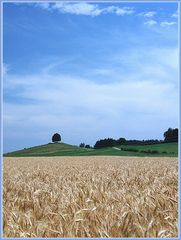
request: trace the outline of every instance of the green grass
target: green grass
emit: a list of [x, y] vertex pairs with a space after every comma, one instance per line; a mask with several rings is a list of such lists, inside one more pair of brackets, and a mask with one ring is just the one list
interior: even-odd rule
[[132, 148], [140, 150], [155, 150], [159, 152], [163, 152], [166, 151], [168, 153], [172, 152], [178, 154], [178, 143], [174, 142], [172, 143], [166, 143], [156, 144], [148, 145], [132, 146], [125, 146], [125, 148]]
[[65, 156], [77, 154], [84, 152], [88, 152], [90, 150], [83, 148], [63, 143], [49, 143], [51, 144], [47, 144], [29, 148], [25, 148], [22, 150], [16, 151], [9, 153], [4, 154], [4, 156], [12, 156], [16, 157], [20, 156], [24, 157], [25, 156]]
[[[54, 143], [42, 145], [25, 149], [9, 153], [4, 154], [4, 156], [20, 157], [43, 156], [98, 156], [102, 155], [113, 156], [164, 156], [178, 156], [178, 143], [174, 142], [175, 143], [164, 143], [160, 144], [144, 145], [137, 146], [133, 145], [128, 146], [116, 146], [116, 148], [123, 149], [125, 150], [119, 150], [112, 147], [103, 148], [99, 149], [90, 149], [82, 148], [75, 146], [63, 143]], [[159, 152], [152, 154], [154, 153], [146, 153], [140, 151], [154, 151], [154, 150]], [[129, 151], [131, 148], [131, 150], [135, 149], [138, 150], [137, 152]]]

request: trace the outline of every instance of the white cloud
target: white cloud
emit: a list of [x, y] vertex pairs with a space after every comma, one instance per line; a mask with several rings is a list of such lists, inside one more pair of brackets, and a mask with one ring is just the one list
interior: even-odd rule
[[101, 9], [103, 10], [103, 13], [114, 13], [118, 15], [120, 15], [133, 14], [134, 12], [133, 8], [125, 7], [122, 8], [114, 6], [111, 6], [109, 7]]
[[37, 7], [39, 7], [46, 10], [50, 10], [51, 9], [50, 5], [51, 7], [50, 3], [46, 2], [43, 2], [39, 3], [35, 3], [34, 5]]
[[113, 69], [103, 68], [95, 68], [94, 70], [93, 68], [89, 74], [91, 76], [99, 76], [108, 77], [112, 77], [115, 73]]
[[157, 21], [153, 20], [149, 20], [149, 21], [144, 22], [144, 25], [152, 26], [157, 24]]
[[111, 13], [113, 14], [120, 15], [133, 14], [134, 12], [133, 8], [127, 7], [122, 7], [122, 8], [117, 6], [101, 7], [97, 4], [83, 2], [73, 3], [59, 2], [55, 2], [57, 3], [50, 3], [52, 4], [44, 3], [39, 3], [35, 5], [43, 9], [50, 10], [56, 10], [60, 12], [61, 13], [67, 13], [79, 15], [100, 16], [98, 15]]
[[[24, 132], [30, 138], [44, 142], [48, 142], [52, 133], [56, 131], [60, 131], [64, 142], [75, 144], [85, 141], [92, 144], [98, 139], [102, 137], [113, 137], [117, 138], [123, 135], [129, 138], [129, 135], [145, 138], [145, 134], [149, 132], [151, 137], [156, 128], [160, 128], [159, 124], [152, 129], [159, 120], [166, 129], [170, 122], [174, 122], [177, 118], [178, 113], [177, 104], [178, 99], [175, 95], [174, 83], [161, 83], [154, 81], [131, 81], [119, 83], [107, 84], [102, 84], [94, 83], [88, 80], [71, 78], [68, 79], [64, 76], [50, 76], [46, 78], [42, 76], [17, 77], [19, 79], [13, 78], [11, 83], [19, 82], [19, 86], [25, 89], [19, 94], [19, 98], [23, 103], [23, 98], [33, 100], [35, 103], [26, 104], [11, 102], [12, 103], [5, 102], [4, 107], [4, 132], [6, 136], [17, 143], [17, 136], [21, 137], [19, 140], [26, 148], [28, 139], [24, 140]], [[12, 135], [12, 129], [16, 133], [14, 137]], [[26, 81], [32, 83], [26, 85]], [[141, 129], [139, 135], [137, 129]], [[134, 124], [134, 128], [130, 127]]]
[[160, 23], [160, 26], [163, 27], [168, 27], [178, 24], [175, 22], [170, 22], [164, 21]]
[[151, 18], [157, 14], [155, 11], [150, 11], [148, 12], [143, 12], [138, 14], [139, 16], [143, 16], [149, 18]]
[[97, 4], [81, 3], [72, 3], [74, 4], [62, 2], [57, 2], [59, 3], [55, 3], [52, 7], [52, 9], [55, 9], [62, 13], [69, 13], [79, 15], [88, 15], [97, 16], [101, 14], [102, 12], [98, 7], [98, 5]]
[[[117, 63], [127, 62], [134, 70], [129, 71], [125, 74], [118, 72], [115, 80], [112, 74], [112, 81], [106, 83], [95, 81], [96, 76], [88, 78], [77, 77], [73, 74], [68, 75], [58, 74], [54, 75], [45, 71], [41, 74], [24, 76], [20, 75], [6, 75], [4, 82], [4, 94], [5, 98], [4, 107], [4, 123], [5, 145], [10, 142], [21, 142], [25, 147], [28, 146], [28, 139], [35, 139], [34, 145], [50, 141], [52, 132], [59, 131], [62, 135], [63, 141], [74, 144], [78, 144], [83, 141], [92, 145], [98, 139], [105, 137], [113, 137], [117, 138], [121, 136], [128, 138], [148, 138], [159, 138], [163, 136], [158, 136], [159, 130], [164, 131], [169, 127], [176, 127], [178, 116], [178, 49], [168, 48], [153, 49], [140, 49], [135, 51], [118, 54], [122, 58], [112, 59], [110, 60]], [[94, 70], [94, 74], [108, 74], [111, 79], [111, 72], [102, 68]], [[29, 136], [27, 140], [23, 138], [25, 134]], [[15, 97], [8, 100], [8, 96]], [[114, 67], [111, 71], [115, 73]]]
[[3, 72], [3, 76], [7, 75], [10, 69], [10, 65], [5, 63], [3, 63], [3, 70], [2, 68]]
[[176, 12], [172, 14], [172, 17], [177, 18], [178, 18], [178, 9]]
[[149, 18], [155, 16], [156, 14], [156, 12], [151, 11], [153, 12], [148, 12], [144, 14], [144, 16]]

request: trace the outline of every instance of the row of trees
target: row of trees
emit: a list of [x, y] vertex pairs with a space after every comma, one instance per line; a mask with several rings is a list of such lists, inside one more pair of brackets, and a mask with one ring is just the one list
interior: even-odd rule
[[107, 138], [98, 140], [94, 146], [95, 149], [106, 147], [111, 147], [121, 145], [139, 145], [154, 144], [168, 142], [178, 142], [178, 128], [172, 129], [173, 128], [169, 128], [165, 133], [164, 131], [164, 140], [153, 139], [145, 140], [127, 140], [124, 138], [120, 138], [116, 140], [112, 138]]
[[106, 138], [104, 139], [98, 140], [94, 146], [95, 150], [96, 149], [104, 147], [111, 147], [121, 145], [139, 145], [154, 144], [164, 142], [161, 140], [156, 140], [158, 139], [154, 140], [155, 139], [147, 140], [127, 140], [124, 138], [120, 138], [117, 140], [110, 138]]
[[[168, 130], [164, 132], [164, 140], [165, 141], [156, 139], [144, 140], [127, 140], [124, 138], [122, 138], [122, 137], [116, 140], [112, 138], [107, 138], [98, 140], [94, 146], [95, 149], [106, 147], [111, 147], [119, 145], [134, 145], [153, 144], [167, 142], [178, 142], [178, 128], [172, 129], [173, 128], [168, 128]], [[52, 137], [52, 142], [56, 143], [61, 141], [61, 135], [57, 133], [55, 133]], [[83, 143], [82, 142], [79, 146], [79, 147], [86, 148], [91, 148], [91, 146], [87, 144]]]
[[86, 148], [91, 148], [91, 146], [87, 144], [83, 143], [80, 143], [79, 147]]

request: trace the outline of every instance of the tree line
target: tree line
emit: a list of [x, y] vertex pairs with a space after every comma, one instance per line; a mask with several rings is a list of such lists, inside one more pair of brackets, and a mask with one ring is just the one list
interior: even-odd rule
[[161, 140], [156, 140], [158, 139], [154, 140], [155, 139], [147, 140], [126, 140], [125, 138], [121, 138], [117, 140], [116, 140], [112, 138], [104, 138], [106, 139], [102, 139], [98, 140], [94, 146], [95, 150], [96, 149], [104, 147], [111, 147], [121, 145], [139, 145], [154, 144], [164, 142]]
[[[122, 137], [116, 140], [112, 138], [107, 138], [98, 140], [95, 144], [94, 147], [95, 149], [107, 147], [112, 147], [120, 145], [139, 145], [154, 144], [168, 142], [178, 142], [178, 128], [172, 129], [173, 128], [168, 128], [168, 130], [164, 132], [163, 137], [164, 135], [164, 140], [153, 139], [145, 140], [126, 140], [126, 139]], [[52, 137], [52, 142], [56, 143], [61, 141], [61, 135], [57, 133], [55, 133]], [[90, 148], [92, 147], [88, 144], [82, 143], [78, 146], [80, 147], [85, 148]]]
[[163, 137], [164, 135], [164, 140], [153, 139], [145, 140], [127, 140], [124, 138], [120, 138], [116, 140], [112, 138], [107, 138], [98, 140], [95, 144], [94, 147], [95, 149], [107, 147], [112, 147], [120, 145], [140, 145], [155, 144], [167, 142], [178, 142], [178, 128], [172, 129], [173, 128], [169, 128], [165, 133], [164, 131]]

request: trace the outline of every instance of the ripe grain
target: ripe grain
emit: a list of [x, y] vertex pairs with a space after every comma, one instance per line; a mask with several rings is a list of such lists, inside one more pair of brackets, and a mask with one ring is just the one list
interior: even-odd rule
[[178, 158], [163, 158], [115, 157], [102, 157], [42, 157], [14, 158], [6, 157], [3, 160], [3, 237], [45, 237], [49, 238], [58, 237], [107, 237], [105, 238], [114, 237], [138, 237], [167, 237], [172, 238], [178, 236]]

